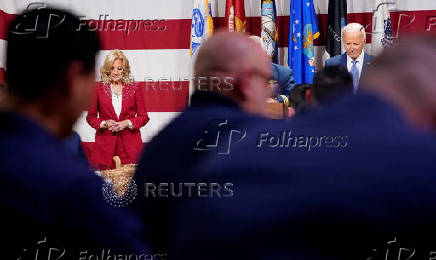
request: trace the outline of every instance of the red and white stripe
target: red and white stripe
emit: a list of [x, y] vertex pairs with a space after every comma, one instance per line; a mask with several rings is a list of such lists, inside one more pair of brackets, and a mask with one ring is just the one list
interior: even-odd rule
[[[143, 142], [146, 143], [180, 112], [188, 104], [189, 96], [189, 79], [192, 75], [192, 63], [189, 53], [192, 8], [195, 0], [161, 0], [157, 1], [131, 0], [127, 1], [109, 0], [52, 0], [44, 2], [50, 5], [67, 9], [87, 20], [92, 20], [107, 19], [120, 19], [126, 22], [137, 20], [164, 20], [165, 31], [147, 31], [143, 29], [127, 33], [123, 31], [104, 31], [100, 33], [102, 39], [103, 49], [98, 55], [96, 68], [98, 73], [104, 57], [110, 49], [122, 49], [130, 61], [133, 78], [143, 86], [150, 118], [150, 122], [141, 129]], [[390, 0], [398, 3], [391, 7], [391, 15], [393, 24], [394, 36], [398, 33], [400, 37], [404, 32], [415, 31], [436, 31], [436, 0]], [[6, 26], [15, 15], [20, 13], [33, 1], [27, 0], [1, 0], [0, 5], [0, 82], [4, 81], [5, 58], [4, 51], [7, 43], [6, 38]], [[289, 28], [289, 14], [290, 0], [276, 0], [278, 20], [279, 38], [279, 59], [281, 64], [287, 64], [287, 51]], [[368, 32], [371, 32], [373, 1], [348, 0], [348, 22], [358, 22], [366, 26]], [[321, 35], [315, 43], [315, 51], [317, 59], [317, 68], [322, 67], [324, 52], [324, 43], [327, 20], [328, 0], [314, 0]], [[248, 31], [260, 36], [260, 0], [245, 0], [245, 7]], [[86, 122], [84, 113], [77, 123], [75, 127], [86, 147], [90, 147], [94, 141], [94, 131]], [[212, 10], [215, 27], [220, 27], [224, 25], [225, 8], [225, 0], [212, 0]], [[371, 37], [368, 33], [366, 50], [370, 52]], [[152, 79], [161, 81], [159, 86], [147, 81]]]

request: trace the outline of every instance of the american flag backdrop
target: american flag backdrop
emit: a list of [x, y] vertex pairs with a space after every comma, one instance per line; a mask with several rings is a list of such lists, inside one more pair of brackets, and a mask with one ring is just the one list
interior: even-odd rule
[[[189, 54], [190, 48], [191, 20], [194, 0], [129, 0], [125, 1], [113, 0], [49, 0], [45, 4], [70, 10], [88, 22], [101, 35], [102, 47], [97, 59], [97, 82], [99, 79], [99, 71], [105, 55], [112, 49], [122, 49], [130, 62], [133, 77], [144, 89], [145, 100], [150, 121], [141, 131], [144, 145], [189, 104], [189, 80], [192, 76], [192, 61]], [[411, 31], [436, 32], [436, 0], [388, 0], [394, 38]], [[34, 7], [41, 6], [41, 2], [22, 0], [0, 0], [0, 82], [4, 82], [6, 35], [6, 29], [10, 20], [29, 6]], [[290, 0], [276, 0], [277, 14], [279, 57], [279, 64], [287, 64]], [[324, 44], [325, 40], [327, 21], [328, 0], [314, 0], [320, 36], [315, 42], [316, 69], [320, 69], [326, 57]], [[347, 0], [348, 22], [358, 22], [364, 25], [367, 31], [371, 32], [372, 15], [374, 8], [374, 0]], [[245, 0], [245, 9], [247, 20], [246, 31], [261, 36], [261, 0]], [[94, 142], [94, 131], [85, 121], [86, 111], [76, 124], [75, 129], [80, 135], [86, 151], [88, 154]], [[226, 0], [212, 0], [212, 9], [215, 27], [224, 27]], [[365, 49], [371, 54], [371, 34], [369, 33]]]

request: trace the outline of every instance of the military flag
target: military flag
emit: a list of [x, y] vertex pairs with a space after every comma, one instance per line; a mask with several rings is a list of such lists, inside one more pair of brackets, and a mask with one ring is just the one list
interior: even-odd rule
[[275, 0], [261, 0], [261, 38], [267, 50], [268, 56], [270, 56], [274, 63], [278, 63], [278, 37], [277, 20], [276, 7]]
[[226, 9], [225, 16], [226, 28], [227, 26], [229, 32], [245, 32], [246, 30], [246, 22], [245, 13], [244, 0], [226, 0]]
[[326, 42], [326, 51], [330, 54], [330, 58], [334, 56], [339, 55], [343, 52], [342, 35], [342, 31], [343, 27], [347, 24], [347, 0], [329, 0], [328, 11], [327, 31]]
[[192, 18], [191, 33], [190, 56], [194, 56], [196, 51], [201, 44], [203, 42], [211, 36], [213, 32], [214, 27], [213, 26], [213, 19], [211, 5], [211, 0], [195, 0], [194, 5]]
[[372, 37], [371, 51], [373, 55], [377, 55], [385, 48], [391, 46], [393, 41], [392, 34], [392, 25], [389, 10], [389, 5], [393, 3], [382, 0], [374, 0], [373, 20]]
[[313, 77], [315, 73], [315, 63], [314, 44], [314, 40], [318, 38], [320, 33], [319, 34], [317, 19], [313, 3], [313, 0], [292, 0], [290, 10], [290, 31], [289, 38], [288, 61], [289, 66], [293, 71], [296, 84], [308, 83], [312, 83]]

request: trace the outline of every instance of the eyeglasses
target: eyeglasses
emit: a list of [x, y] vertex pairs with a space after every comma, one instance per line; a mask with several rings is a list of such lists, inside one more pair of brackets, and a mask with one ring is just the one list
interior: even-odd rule
[[271, 81], [272, 77], [271, 74], [267, 73], [265, 73], [255, 68], [250, 71], [250, 74], [255, 75], [256, 75], [262, 78], [267, 82]]

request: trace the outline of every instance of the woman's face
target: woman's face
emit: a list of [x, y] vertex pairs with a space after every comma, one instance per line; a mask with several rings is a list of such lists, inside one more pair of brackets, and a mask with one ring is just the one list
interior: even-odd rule
[[113, 63], [112, 64], [110, 71], [110, 76], [111, 80], [115, 83], [120, 83], [122, 79], [124, 71], [123, 65], [123, 61], [120, 59], [115, 59]]

